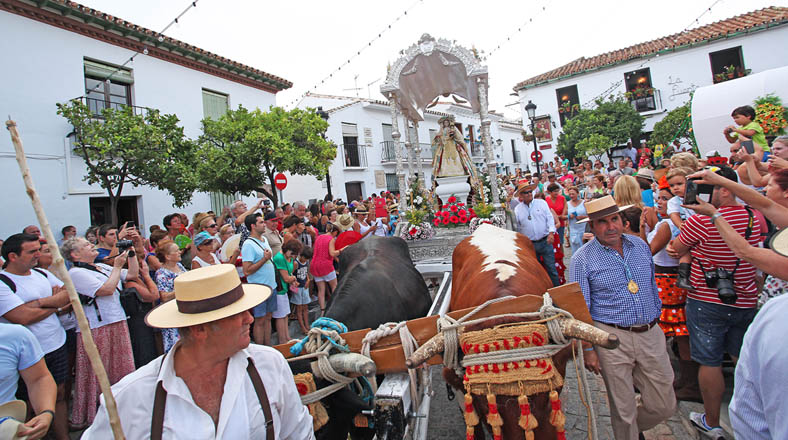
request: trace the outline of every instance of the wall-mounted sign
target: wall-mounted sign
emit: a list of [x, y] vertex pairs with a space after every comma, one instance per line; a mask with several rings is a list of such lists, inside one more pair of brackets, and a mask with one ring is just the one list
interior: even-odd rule
[[544, 145], [540, 145], [539, 148], [541, 150], [547, 150], [552, 148], [552, 146], [551, 144], [548, 144]]
[[540, 143], [543, 142], [548, 142], [552, 141], [551, 120], [550, 116], [544, 116], [535, 119], [534, 124], [534, 129], [536, 137], [536, 141]]

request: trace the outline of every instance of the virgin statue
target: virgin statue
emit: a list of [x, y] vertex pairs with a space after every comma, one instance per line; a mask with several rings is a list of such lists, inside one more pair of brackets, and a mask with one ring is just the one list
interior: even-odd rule
[[470, 176], [471, 180], [470, 184], [474, 186], [477, 179], [476, 172], [464, 141], [461, 134], [455, 125], [454, 116], [445, 116], [439, 119], [440, 131], [434, 138], [432, 144], [434, 148], [433, 166], [432, 175], [436, 178], [445, 177], [466, 176]]

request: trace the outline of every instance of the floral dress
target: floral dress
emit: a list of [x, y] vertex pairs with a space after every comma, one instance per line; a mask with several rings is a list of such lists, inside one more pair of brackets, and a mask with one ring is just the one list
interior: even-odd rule
[[[174, 289], [174, 279], [182, 273], [186, 272], [185, 268], [181, 263], [177, 263], [178, 271], [177, 273], [163, 267], [157, 270], [155, 276], [157, 287], [160, 292], [172, 292]], [[166, 354], [179, 339], [178, 329], [174, 328], [167, 328], [161, 330], [162, 338], [164, 347], [164, 351]]]

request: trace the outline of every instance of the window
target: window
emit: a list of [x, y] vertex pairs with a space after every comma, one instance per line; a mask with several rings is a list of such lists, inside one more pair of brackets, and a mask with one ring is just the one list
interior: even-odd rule
[[202, 89], [202, 97], [204, 117], [217, 120], [227, 112], [229, 108], [229, 95], [211, 91], [206, 89]]
[[516, 148], [516, 143], [515, 139], [510, 140], [511, 144], [512, 154], [514, 164], [515, 163], [520, 163], [521, 161], [520, 153]]
[[387, 191], [394, 193], [399, 193], [399, 185], [398, 178], [396, 173], [385, 173], [386, 183], [386, 187]]
[[131, 70], [85, 59], [84, 61], [85, 89], [86, 102], [91, 111], [96, 115], [100, 115], [102, 110], [106, 108], [116, 109], [131, 105], [131, 86], [133, 82]]
[[650, 68], [646, 68], [638, 70], [624, 73], [626, 91], [625, 95], [636, 111], [643, 112], [657, 110], [658, 99], [657, 92], [651, 85]]
[[580, 109], [579, 97], [577, 85], [573, 85], [566, 87], [556, 89], [556, 94], [560, 123], [563, 126], [567, 120], [572, 118]]
[[364, 149], [358, 145], [358, 134], [356, 124], [342, 123], [343, 148], [344, 166], [346, 167], [366, 167], [366, 158]]
[[381, 162], [392, 162], [396, 160], [395, 144], [393, 139], [392, 132], [392, 124], [382, 124], [383, 140], [381, 143], [382, 150], [381, 151]]
[[744, 76], [748, 73], [744, 66], [741, 46], [709, 53], [713, 82], [717, 83]]

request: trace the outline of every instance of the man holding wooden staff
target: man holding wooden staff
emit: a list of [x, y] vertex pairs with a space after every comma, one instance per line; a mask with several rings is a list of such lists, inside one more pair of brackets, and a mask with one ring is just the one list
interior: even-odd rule
[[[165, 303], [150, 312], [146, 318], [148, 325], [158, 328], [178, 328], [181, 339], [168, 354], [158, 358], [127, 376], [111, 388], [117, 402], [119, 416], [127, 439], [192, 439], [196, 438], [261, 439], [314, 439], [312, 419], [306, 406], [302, 404], [289, 366], [280, 353], [269, 347], [250, 344], [249, 328], [254, 319], [248, 311], [271, 295], [271, 287], [254, 284], [242, 284], [234, 267], [230, 265], [214, 265], [190, 271], [176, 278], [174, 284], [175, 301]], [[104, 439], [112, 437], [103, 397], [93, 425], [84, 434], [83, 439]]]

